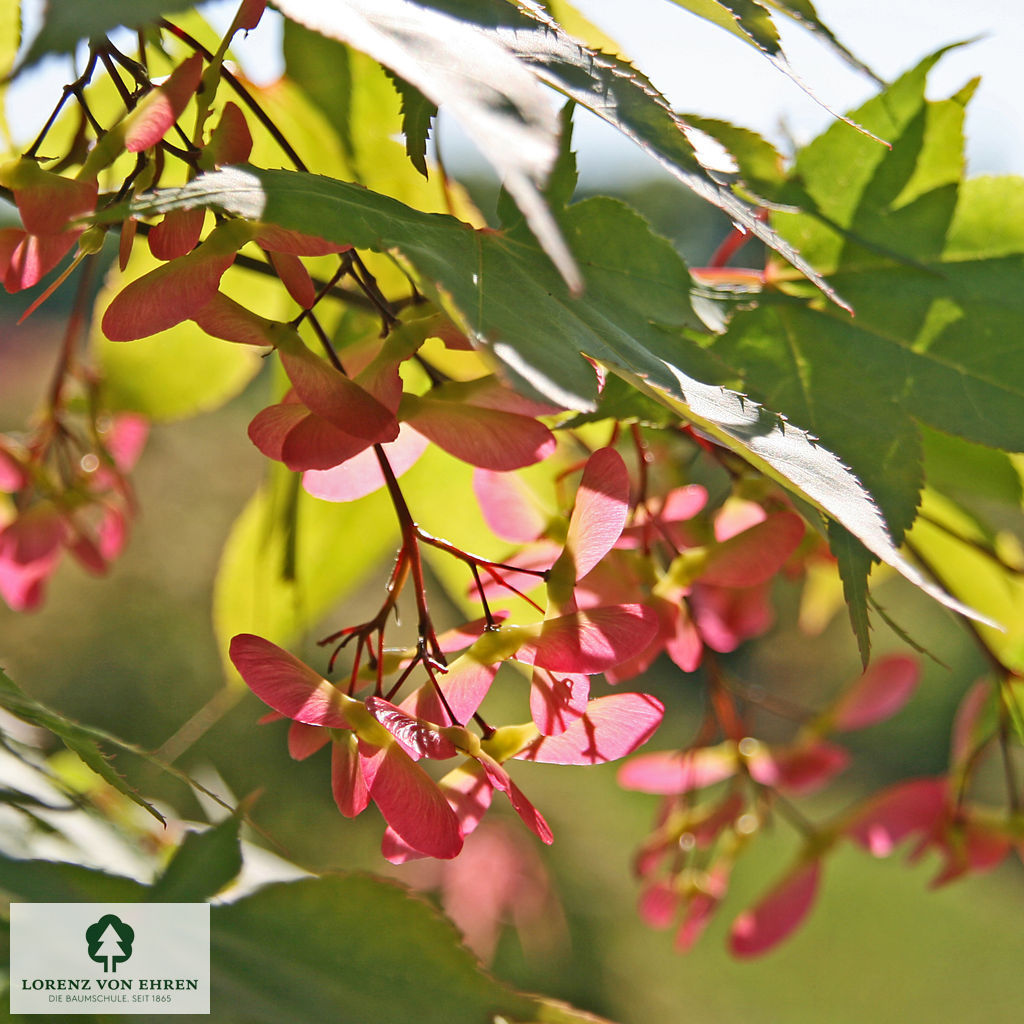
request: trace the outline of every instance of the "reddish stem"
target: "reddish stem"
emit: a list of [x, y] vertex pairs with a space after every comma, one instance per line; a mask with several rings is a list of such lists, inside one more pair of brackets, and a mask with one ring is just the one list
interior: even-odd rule
[[[708, 267], [713, 268], [724, 267], [734, 255], [740, 251], [753, 237], [748, 230], [736, 225], [717, 248], [709, 261]], [[762, 209], [757, 211], [757, 219], [763, 222], [768, 222], [768, 210]]]

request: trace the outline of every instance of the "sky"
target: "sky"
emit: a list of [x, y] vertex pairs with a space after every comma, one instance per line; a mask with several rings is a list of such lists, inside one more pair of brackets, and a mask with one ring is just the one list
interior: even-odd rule
[[[1024, 0], [814, 0], [819, 16], [855, 54], [889, 80], [940, 46], [969, 39], [977, 40], [948, 54], [932, 74], [930, 96], [952, 93], [977, 74], [984, 78], [968, 112], [968, 159], [970, 174], [1024, 173]], [[726, 119], [761, 132], [786, 149], [790, 138], [804, 143], [828, 125], [831, 115], [758, 53], [733, 36], [697, 18], [670, 0], [577, 0], [575, 5], [619, 43], [622, 53], [637, 64], [678, 110]], [[812, 35], [777, 16], [785, 50], [795, 71], [820, 100], [837, 110], [848, 110], [868, 98], [875, 88]], [[625, 176], [638, 178], [659, 173], [652, 160], [612, 129], [588, 115], [578, 118], [575, 139], [583, 183], [593, 186]], [[51, 69], [26, 78], [7, 105], [16, 137], [29, 138], [37, 112], [56, 100], [62, 84]], [[271, 12], [247, 44], [234, 47], [254, 77], [278, 74], [279, 18]], [[481, 158], [453, 124], [442, 119], [440, 131], [446, 162], [455, 173], [482, 166]], [[236, 4], [230, 0], [203, 7], [206, 14], [226, 26]], [[31, 24], [36, 0], [27, 0], [26, 21]]]
[[[814, 0], [818, 14], [844, 44], [885, 79], [891, 80], [930, 52], [951, 43], [982, 37], [948, 54], [933, 72], [929, 94], [936, 97], [953, 92], [981, 73], [982, 83], [968, 111], [968, 165], [971, 174], [1024, 172], [1024, 1], [1010, 0]], [[759, 131], [780, 143], [790, 136], [803, 143], [829, 125], [830, 115], [753, 49], [667, 0], [578, 0], [577, 6], [621, 44], [625, 53], [646, 72], [677, 110], [724, 118]], [[874, 93], [872, 82], [850, 68], [810, 34], [785, 19], [776, 17], [791, 66], [820, 99], [841, 112], [853, 108]], [[585, 166], [590, 148], [609, 173], [620, 173], [624, 161], [630, 170], [641, 171], [643, 157], [624, 149], [608, 155], [609, 135], [587, 127], [577, 140], [586, 145], [581, 163]]]

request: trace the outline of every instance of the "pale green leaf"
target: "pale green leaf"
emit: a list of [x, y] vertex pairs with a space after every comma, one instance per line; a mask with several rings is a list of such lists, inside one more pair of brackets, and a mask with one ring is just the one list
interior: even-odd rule
[[214, 588], [213, 617], [215, 633], [226, 671], [231, 679], [238, 678], [226, 654], [231, 637], [242, 632], [255, 633], [282, 645], [290, 644], [319, 621], [332, 606], [352, 593], [368, 573], [399, 541], [396, 522], [384, 491], [353, 503], [335, 504], [312, 498], [299, 486], [299, 476], [274, 466], [270, 482], [252, 498], [234, 524], [222, 554]]
[[1024, 577], [1019, 570], [1005, 566], [987, 550], [982, 538], [977, 537], [975, 523], [972, 517], [947, 498], [926, 488], [922, 505], [922, 514], [908, 534], [908, 546], [949, 591], [981, 611], [991, 619], [1004, 625], [1002, 632], [983, 624], [978, 627], [985, 646], [1010, 670], [1024, 673]]
[[12, 70], [21, 40], [20, 0], [0, 0], [0, 144], [5, 150], [13, 145], [6, 111], [7, 89], [7, 76]]
[[1024, 502], [1024, 487], [1020, 474], [1008, 453], [975, 445], [940, 431], [924, 428], [922, 432], [926, 479], [929, 486], [954, 499], [963, 508], [969, 509], [979, 523], [990, 517], [996, 522], [1003, 518], [1003, 509], [1019, 510]]
[[20, 0], [0, 0], [0, 79], [4, 78], [12, 69], [21, 39]]

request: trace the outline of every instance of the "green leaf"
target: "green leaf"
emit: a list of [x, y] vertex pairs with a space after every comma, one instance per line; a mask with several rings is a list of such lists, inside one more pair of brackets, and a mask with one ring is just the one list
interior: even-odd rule
[[718, 142], [728, 151], [737, 165], [739, 179], [757, 198], [772, 201], [782, 200], [780, 193], [786, 182], [783, 158], [774, 145], [755, 132], [721, 120], [687, 113], [680, 115], [688, 125], [705, 133]]
[[[5, 78], [13, 66], [21, 39], [20, 0], [0, 0], [0, 78]], [[4, 116], [0, 111], [0, 117]]]
[[831, 550], [836, 557], [850, 620], [863, 666], [867, 667], [871, 651], [868, 578], [871, 569], [872, 557], [865, 547], [842, 526], [831, 521], [828, 526], [828, 536]]
[[426, 146], [432, 122], [437, 113], [437, 106], [425, 97], [421, 91], [398, 76], [391, 73], [392, 80], [401, 98], [402, 104], [402, 131], [406, 141], [406, 152], [413, 165], [424, 177], [428, 176], [426, 161]]
[[389, 1021], [422, 1024], [484, 1024], [498, 1019], [569, 1024], [595, 1019], [538, 998], [519, 994], [485, 973], [472, 953], [460, 944], [454, 926], [423, 900], [392, 883], [357, 875], [339, 875], [272, 885], [233, 903], [211, 908], [213, 1007], [225, 1007], [247, 1020], [288, 1021], [292, 1024], [366, 1024]]
[[213, 897], [236, 877], [242, 869], [242, 858], [239, 836], [240, 820], [237, 815], [231, 815], [216, 825], [202, 832], [189, 832], [175, 852], [163, 873], [157, 878], [145, 897], [151, 902], [203, 902]]
[[185, 0], [89, 0], [88, 4], [77, 0], [47, 0], [42, 27], [30, 45], [18, 68], [18, 72], [33, 65], [48, 54], [73, 52], [79, 41], [102, 36], [118, 26], [136, 27], [145, 25], [172, 13], [190, 9], [195, 5]]
[[[568, 100], [560, 111], [560, 143], [558, 156], [544, 189], [544, 198], [555, 211], [560, 210], [571, 202], [578, 183], [578, 173], [576, 155], [572, 147], [575, 102]], [[512, 199], [503, 187], [497, 199], [497, 215], [502, 226], [509, 235], [517, 233], [519, 225], [524, 223], [522, 217], [515, 208]]]
[[[837, 119], [860, 131], [866, 132], [859, 123], [836, 112], [824, 101], [796, 74], [782, 50], [778, 31], [766, 7], [772, 6], [793, 17], [794, 12], [782, 4], [769, 4], [767, 0], [672, 0], [678, 5], [732, 33], [753, 46], [812, 99]], [[853, 63], [857, 68], [875, 77], [867, 67], [855, 59], [831, 37], [830, 41], [834, 43], [838, 52]]]
[[[218, 1020], [284, 1022], [291, 1024], [366, 1024], [391, 1021], [424, 1024], [482, 1024], [501, 1019], [513, 1024], [608, 1024], [600, 1019], [553, 1000], [520, 993], [484, 972], [476, 957], [462, 944], [454, 925], [429, 904], [393, 882], [355, 874], [335, 875], [269, 885], [237, 901], [210, 908], [212, 1009]], [[160, 883], [152, 889], [130, 879], [73, 864], [15, 860], [0, 853], [0, 887], [16, 899], [37, 902], [140, 902], [152, 898]]]
[[135, 203], [141, 213], [200, 205], [380, 251], [398, 249], [418, 271], [427, 289], [434, 285], [452, 300], [472, 338], [501, 361], [517, 385], [572, 409], [593, 409], [596, 388], [592, 371], [582, 354], [601, 361], [669, 405], [727, 447], [843, 525], [873, 552], [931, 595], [968, 615], [969, 610], [950, 600], [898, 552], [884, 518], [856, 476], [814, 438], [741, 395], [696, 380], [680, 362], [679, 332], [696, 321], [686, 297], [690, 276], [669, 242], [653, 234], [639, 215], [611, 199], [595, 199], [573, 205], [564, 212], [562, 224], [585, 270], [590, 291], [585, 301], [574, 298], [535, 248], [492, 231], [475, 231], [449, 217], [423, 214], [349, 183], [293, 172], [234, 168], [203, 176], [179, 189], [162, 190]]
[[214, 586], [213, 615], [214, 628], [225, 669], [231, 679], [239, 679], [226, 653], [232, 635], [250, 631], [285, 646], [315, 624], [332, 606], [353, 592], [367, 574], [399, 541], [397, 526], [386, 495], [382, 492], [353, 503], [333, 504], [310, 497], [299, 485], [300, 477], [276, 466], [272, 469], [270, 483], [255, 494], [234, 524], [223, 551]]
[[[926, 74], [941, 55], [937, 53], [900, 78], [887, 92], [864, 105], [854, 116], [893, 140], [891, 153], [832, 127], [800, 153], [789, 188], [789, 198], [810, 200], [811, 212], [776, 216], [782, 231], [823, 266], [858, 311], [851, 320], [822, 304], [798, 300], [787, 291], [806, 293], [801, 286], [763, 293], [759, 310], [737, 313], [712, 350], [740, 373], [752, 395], [812, 432], [856, 473], [879, 504], [897, 543], [915, 518], [922, 480], [921, 424], [982, 444], [1017, 451], [1024, 445], [1024, 297], [1018, 284], [1024, 271], [1024, 229], [1004, 212], [1024, 207], [1024, 180], [963, 182], [962, 119], [972, 85], [945, 101], [925, 101]], [[847, 544], [841, 567], [866, 572], [867, 560], [852, 557]], [[848, 591], [862, 593], [864, 583], [843, 574]]]
[[405, 0], [340, 0], [313, 9], [297, 0], [279, 0], [278, 6], [285, 15], [315, 31], [344, 42], [369, 55], [416, 88], [436, 106], [444, 106], [462, 126], [498, 172], [506, 188], [513, 195], [537, 237], [572, 289], [578, 287], [578, 270], [539, 191], [557, 156], [558, 123], [537, 80], [510, 51], [464, 20]]
[[[1006, 566], [990, 551], [972, 516], [947, 498], [926, 488], [920, 517], [908, 535], [908, 545], [942, 584], [962, 600], [967, 601], [993, 619], [1005, 625], [1005, 630], [999, 631], [982, 624], [978, 628], [985, 645], [1011, 671], [1024, 672], [1024, 578], [1019, 567]], [[1017, 523], [1019, 535], [1020, 517], [1018, 513]]]
[[842, 320], [794, 301], [735, 315], [725, 336], [716, 340], [711, 351], [740, 372], [752, 396], [806, 429], [851, 467], [881, 507], [897, 544], [915, 517], [922, 478], [920, 439], [914, 422], [901, 407], [892, 383], [901, 369], [896, 360], [865, 345], [860, 320]]
[[766, 53], [773, 54], [781, 52], [778, 33], [767, 10], [754, 0], [673, 0], [673, 2], [702, 18], [728, 31]]
[[165, 823], [164, 817], [131, 786], [112, 766], [101, 748], [101, 744], [109, 743], [124, 748], [124, 743], [102, 730], [79, 724], [51, 710], [25, 694], [4, 672], [0, 669], [0, 707], [16, 717], [52, 732], [93, 771], [120, 792], [145, 809], [159, 821]]
[[[704, 200], [715, 205], [779, 253], [834, 301], [843, 303], [814, 267], [756, 216], [756, 212], [700, 164], [684, 131], [685, 125], [645, 76], [620, 58], [591, 49], [565, 31], [538, 8], [518, 8], [501, 0], [434, 0], [417, 6], [417, 17], [403, 27], [430, 25], [440, 31], [442, 51], [432, 59], [448, 59], [459, 76], [455, 99], [470, 85], [489, 96], [496, 67], [480, 70], [475, 51], [471, 62], [462, 54], [452, 54], [457, 39], [476, 38], [481, 55], [499, 50], [523, 70], [612, 124]], [[415, 85], [440, 107], [452, 102], [400, 65], [394, 54], [387, 60], [374, 40], [356, 41], [360, 21], [336, 28], [336, 21], [345, 16], [342, 5], [331, 19], [331, 32], [371, 54]], [[536, 215], [529, 204], [539, 200], [535, 190], [524, 196], [519, 178], [504, 176], [504, 183], [522, 209], [532, 230], [537, 233]], [[538, 134], [551, 133], [544, 146], [546, 174], [556, 158], [557, 136], [549, 125], [538, 127]], [[495, 142], [489, 134], [478, 139], [457, 108], [449, 108], [487, 155]], [[518, 135], [500, 137], [500, 145], [506, 152], [521, 144]], [[461, 28], [449, 40], [446, 35], [453, 22]], [[417, 48], [430, 44], [417, 34]], [[502, 174], [504, 166], [488, 156]], [[546, 236], [539, 235], [550, 253]], [[403, 12], [412, 5], [402, 3]]]
[[[321, 117], [304, 116], [310, 128], [299, 151], [313, 170], [363, 185], [423, 211], [454, 212], [464, 220], [484, 223], [460, 187], [437, 173], [425, 179], [403, 155], [403, 145], [397, 141], [403, 130], [399, 98], [391, 74], [373, 59], [337, 41], [320, 35], [288, 20], [284, 32], [287, 77], [275, 85], [270, 96], [276, 96], [290, 84], [301, 88], [287, 110], [272, 113], [279, 123], [294, 123], [297, 108], [313, 107]], [[406, 282], [388, 258], [372, 258], [371, 268], [385, 292], [405, 289]], [[277, 162], [254, 152], [251, 163], [274, 167]], [[321, 159], [325, 152], [337, 151], [340, 156], [327, 164]], [[305, 105], [294, 102], [305, 97]]]
[[293, 21], [287, 20], [284, 27], [283, 50], [289, 80], [300, 86], [306, 94], [326, 117], [338, 139], [350, 164], [355, 162], [356, 134], [353, 130], [353, 106], [356, 94], [353, 85], [350, 49]]
[[[953, 207], [936, 207], [935, 202], [946, 197], [941, 188], [955, 187], [963, 176], [963, 112], [968, 96], [956, 96], [940, 103], [926, 103], [925, 94], [928, 73], [949, 48], [928, 56], [884, 91], [853, 112], [851, 116], [891, 143], [891, 151], [835, 123], [798, 153], [787, 196], [791, 204], [803, 207], [807, 213], [775, 216], [776, 227], [815, 265], [829, 273], [854, 256], [860, 261], [899, 257], [912, 262], [924, 254], [921, 247], [940, 246]], [[933, 204], [913, 203], [928, 196]], [[898, 217], [900, 232], [893, 231]]]
[[[751, 208], [701, 165], [685, 132], [686, 125], [662, 95], [642, 73], [620, 58], [589, 49], [535, 9], [519, 12], [502, 0], [488, 0], [472, 5], [474, 19], [536, 73], [540, 79], [618, 129], [702, 199], [718, 207], [789, 262], [836, 303], [844, 303], [814, 267], [764, 223]], [[446, 6], [459, 7], [458, 0], [453, 0]]]
[[40, 860], [19, 860], [0, 853], [0, 887], [16, 901], [35, 902], [138, 902], [145, 898], [148, 887], [135, 880], [75, 864]]

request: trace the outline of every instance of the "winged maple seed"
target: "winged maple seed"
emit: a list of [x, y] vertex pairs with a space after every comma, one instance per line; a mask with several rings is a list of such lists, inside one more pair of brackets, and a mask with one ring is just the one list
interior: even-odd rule
[[0, 183], [11, 191], [24, 227], [0, 229], [0, 276], [8, 293], [33, 287], [54, 269], [85, 231], [85, 225], [76, 222], [94, 210], [99, 189], [95, 179], [76, 180], [43, 170], [32, 160], [22, 159], [0, 168]]
[[92, 574], [104, 575], [125, 546], [135, 503], [127, 477], [145, 442], [148, 426], [144, 418], [125, 414], [112, 419], [97, 431], [95, 447], [75, 435], [64, 420], [58, 429], [46, 422], [25, 441], [0, 436], [0, 491], [10, 494], [13, 514], [0, 530], [0, 595], [12, 609], [22, 611], [38, 608], [43, 601], [45, 584], [57, 567], [65, 550]]
[[[594, 764], [619, 759], [644, 744], [660, 723], [664, 706], [650, 695], [623, 693], [588, 701], [589, 676], [631, 657], [650, 642], [655, 629], [654, 616], [641, 605], [619, 604], [567, 611], [531, 623], [504, 625], [488, 608], [484, 619], [438, 638], [421, 620], [421, 643], [415, 652], [385, 656], [383, 634], [387, 611], [365, 626], [343, 632], [343, 644], [358, 638], [356, 662], [344, 692], [272, 643], [251, 635], [236, 636], [231, 645], [231, 659], [249, 687], [277, 713], [293, 720], [289, 743], [294, 755], [306, 756], [332, 740], [332, 787], [340, 811], [350, 817], [361, 812], [372, 799], [389, 824], [384, 841], [384, 855], [397, 862], [424, 855], [446, 858], [455, 856], [490, 804], [495, 789], [505, 793], [523, 822], [543, 841], [551, 842], [550, 828], [508, 774], [503, 763], [515, 758], [559, 764]], [[606, 448], [589, 459], [559, 565], [571, 558], [585, 571], [615, 543], [622, 528], [628, 480], [620, 456]], [[493, 727], [479, 716], [480, 707], [504, 662], [517, 663], [533, 673], [533, 691], [544, 695], [530, 700], [535, 722]], [[459, 756], [463, 761], [436, 782], [415, 763], [421, 759], [446, 761]], [[369, 680], [359, 674], [359, 652], [374, 633], [379, 653]], [[419, 664], [428, 677], [397, 706], [392, 701]], [[384, 690], [385, 665], [399, 680]], [[598, 541], [589, 544], [588, 524], [594, 524]], [[319, 738], [308, 735], [309, 727], [326, 730]], [[360, 700], [354, 695], [372, 685], [372, 693]], [[602, 492], [610, 466], [613, 483]], [[415, 546], [417, 535], [412, 533], [406, 543]]]

